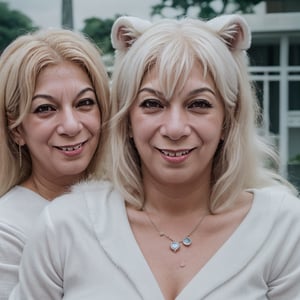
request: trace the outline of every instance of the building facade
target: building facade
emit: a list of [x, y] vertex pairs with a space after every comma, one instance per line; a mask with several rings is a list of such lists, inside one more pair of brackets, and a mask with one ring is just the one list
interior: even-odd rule
[[261, 133], [269, 138], [278, 148], [280, 159], [280, 173], [289, 179], [300, 188], [300, 1], [296, 0], [271, 0], [266, 2], [260, 7], [262, 11], [255, 14], [244, 15], [251, 28], [252, 34], [252, 45], [249, 51], [251, 68], [250, 68], [252, 79], [255, 81], [259, 100], [262, 107], [264, 121], [261, 129]]

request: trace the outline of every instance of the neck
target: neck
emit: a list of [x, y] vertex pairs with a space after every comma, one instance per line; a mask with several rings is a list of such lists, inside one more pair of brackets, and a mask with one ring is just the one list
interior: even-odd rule
[[33, 191], [41, 196], [46, 199], [50, 201], [64, 193], [68, 192], [71, 185], [78, 181], [78, 179], [66, 180], [60, 180], [60, 178], [58, 178], [54, 181], [49, 180], [42, 177], [38, 177], [30, 176], [29, 178], [22, 183], [21, 184], [22, 186], [27, 188]]
[[173, 185], [170, 187], [154, 184], [148, 182], [145, 186], [145, 202], [144, 206], [148, 211], [152, 211], [153, 213], [158, 212], [161, 214], [176, 216], [189, 214], [197, 211], [198, 213], [205, 212], [209, 212], [209, 207], [210, 189], [208, 185], [195, 184], [188, 186], [184, 185], [175, 187]]

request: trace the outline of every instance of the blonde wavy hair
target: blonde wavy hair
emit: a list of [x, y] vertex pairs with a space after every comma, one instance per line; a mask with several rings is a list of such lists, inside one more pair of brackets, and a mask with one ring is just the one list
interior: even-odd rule
[[41, 70], [50, 65], [58, 64], [63, 61], [68, 61], [79, 65], [88, 75], [95, 90], [96, 95], [101, 115], [101, 136], [98, 147], [86, 171], [86, 177], [93, 175], [95, 176], [101, 173], [105, 145], [107, 138], [107, 123], [110, 117], [109, 80], [105, 67], [101, 59], [101, 52], [88, 38], [79, 33], [76, 33], [66, 29], [49, 29], [26, 34], [18, 38], [14, 41], [5, 49], [0, 58], [0, 160], [1, 164], [0, 173], [0, 196], [7, 192], [9, 189], [27, 179], [31, 172], [31, 161], [29, 153], [26, 147], [22, 147], [22, 166], [20, 167], [18, 159], [18, 145], [14, 140], [12, 132], [22, 121], [30, 109], [37, 79]]

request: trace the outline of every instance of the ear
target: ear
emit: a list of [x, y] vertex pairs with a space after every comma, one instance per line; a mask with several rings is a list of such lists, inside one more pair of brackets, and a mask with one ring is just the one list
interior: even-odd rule
[[21, 146], [25, 145], [25, 141], [22, 134], [22, 130], [21, 125], [14, 126], [15, 122], [13, 118], [9, 115], [8, 115], [7, 119], [8, 123], [9, 133], [11, 137], [15, 143]]
[[251, 42], [251, 34], [250, 29], [247, 23], [243, 17], [239, 15], [223, 15], [214, 18], [207, 22], [208, 25], [219, 34], [226, 44], [231, 51], [242, 50], [246, 50], [250, 48]]
[[127, 52], [130, 47], [147, 29], [147, 28], [151, 26], [151, 22], [146, 20], [141, 19], [136, 17], [123, 16], [116, 19], [112, 27], [111, 34], [111, 40], [113, 48], [116, 50], [116, 56], [123, 56]]
[[18, 127], [13, 129], [11, 132], [12, 139], [16, 142], [15, 143], [21, 146], [24, 146], [26, 144], [19, 129], [20, 129], [19, 126]]

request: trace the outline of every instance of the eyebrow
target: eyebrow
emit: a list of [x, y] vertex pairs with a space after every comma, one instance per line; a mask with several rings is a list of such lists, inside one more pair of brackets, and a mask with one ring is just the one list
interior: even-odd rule
[[141, 89], [138, 91], [138, 95], [139, 94], [143, 92], [148, 92], [154, 94], [155, 94], [160, 97], [163, 97], [163, 93], [159, 91], [155, 90], [151, 88], [150, 88], [145, 87]]
[[[37, 98], [44, 98], [48, 100], [54, 99], [53, 98], [53, 97], [47, 94], [38, 94], [34, 96], [33, 95], [32, 101], [36, 99]], [[79, 97], [88, 91], [90, 91], [94, 93], [95, 95], [95, 90], [93, 88], [89, 87], [82, 89], [76, 96], [76, 98]]]
[[[202, 87], [204, 88], [199, 88], [191, 91], [191, 92], [188, 93], [188, 96], [192, 96], [199, 93], [208, 92], [215, 96], [216, 96], [216, 93], [211, 88], [207, 87]], [[146, 87], [141, 89], [138, 92], [138, 94], [145, 91], [145, 92], [149, 92], [157, 95], [158, 96], [163, 97], [163, 93], [159, 91], [155, 90], [151, 88]]]
[[206, 92], [208, 92], [214, 95], [214, 96], [216, 95], [215, 90], [214, 92], [211, 88], [207, 87], [202, 87], [204, 88], [199, 88], [191, 91], [188, 95], [191, 96], [195, 94]]

